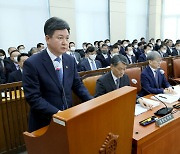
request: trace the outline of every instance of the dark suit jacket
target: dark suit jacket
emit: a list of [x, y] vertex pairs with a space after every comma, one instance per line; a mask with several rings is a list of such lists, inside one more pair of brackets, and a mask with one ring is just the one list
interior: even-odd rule
[[4, 60], [4, 62], [6, 73], [6, 78], [8, 79], [9, 78], [9, 74], [12, 72], [17, 70], [15, 65], [12, 60], [7, 58], [7, 59]]
[[143, 53], [139, 56], [138, 62], [143, 62], [147, 61], [146, 55]]
[[13, 72], [12, 71], [9, 75], [8, 82], [9, 83], [15, 82], [22, 81], [22, 73], [20, 69], [18, 70], [17, 70]]
[[80, 54], [81, 58], [84, 58], [85, 56], [85, 51], [82, 49], [76, 49], [75, 52], [78, 52]]
[[[96, 83], [96, 90], [95, 97], [97, 97], [112, 91], [115, 90], [116, 90], [116, 86], [112, 76], [111, 72], [109, 72], [105, 74], [98, 79]], [[123, 77], [120, 78], [120, 88], [124, 86], [128, 86], [130, 85], [129, 78], [125, 73], [123, 76]]]
[[179, 51], [178, 50], [174, 48], [172, 54], [172, 56], [176, 56], [179, 55]]
[[40, 54], [36, 54], [29, 58], [24, 62], [23, 69], [23, 83], [24, 91], [26, 99], [30, 106], [29, 123], [29, 131], [33, 131], [45, 126], [49, 124], [51, 119], [52, 115], [56, 113], [60, 110], [63, 110], [72, 106], [72, 89], [84, 102], [93, 98], [86, 89], [81, 81], [79, 76], [77, 72], [75, 59], [72, 56], [65, 54], [62, 55], [63, 69], [63, 86], [59, 81], [53, 64], [46, 50], [43, 50]]
[[[132, 63], [136, 63], [137, 61], [135, 56], [131, 56], [132, 62]], [[127, 55], [128, 54], [125, 55], [129, 63], [130, 64], [131, 64], [130, 60]]]
[[[167, 45], [167, 54], [171, 56], [172, 54], [172, 53], [169, 47]], [[173, 52], [173, 47], [172, 50]]]
[[[107, 57], [106, 60], [102, 54], [100, 54], [96, 56], [96, 60], [99, 60], [101, 62], [102, 66], [102, 67], [106, 67], [110, 65], [109, 64], [107, 60], [106, 62]], [[108, 56], [109, 58], [109, 53]]]
[[145, 68], [144, 68], [141, 74], [141, 84], [142, 88], [139, 94], [140, 97], [141, 95], [141, 97], [146, 95], [150, 93], [147, 92], [150, 92], [152, 94], [156, 94], [163, 93], [164, 88], [168, 88], [170, 85], [166, 79], [163, 73], [162, 75], [158, 69], [158, 73], [157, 71], [158, 75], [158, 82], [159, 86], [157, 87], [153, 72], [152, 71], [150, 67], [148, 66]]
[[167, 53], [163, 53], [159, 51], [157, 52], [160, 54], [162, 58], [165, 57], [169, 57], [168, 53], [166, 52]]
[[127, 54], [126, 53], [125, 50], [125, 48], [121, 46], [120, 49], [119, 53], [123, 55]]
[[0, 70], [0, 84], [2, 84], [6, 83], [6, 78], [4, 73], [3, 70]]
[[[80, 65], [80, 71], [90, 71], [91, 69], [88, 59], [84, 59], [84, 61], [83, 59], [79, 65]], [[101, 62], [97, 60], [95, 60], [96, 65], [97, 69], [100, 68], [102, 68]]]

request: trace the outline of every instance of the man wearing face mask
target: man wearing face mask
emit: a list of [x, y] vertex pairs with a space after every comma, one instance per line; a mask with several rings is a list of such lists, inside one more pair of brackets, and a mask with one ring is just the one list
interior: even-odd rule
[[4, 60], [6, 57], [5, 51], [2, 49], [0, 49], [0, 84], [1, 84], [6, 82], [5, 73], [6, 73], [5, 69]]
[[134, 55], [133, 50], [131, 45], [129, 45], [125, 47], [125, 52], [126, 54], [125, 55], [130, 65], [131, 64], [132, 64], [137, 62], [136, 57]]
[[151, 52], [151, 46], [147, 45], [144, 45], [144, 53], [142, 53], [139, 57], [138, 62], [143, 62], [147, 61], [147, 54]]
[[179, 41], [175, 44], [175, 48], [173, 49], [172, 56], [175, 56], [180, 55], [180, 42]]
[[11, 52], [10, 55], [10, 60], [8, 61], [3, 61], [5, 62], [6, 74], [6, 78], [8, 79], [10, 73], [19, 69], [20, 68], [18, 64], [17, 57], [19, 54], [20, 56], [20, 52], [17, 50], [15, 50]]
[[160, 45], [160, 48], [158, 52], [161, 56], [163, 58], [164, 57], [168, 57], [169, 56], [167, 52], [167, 48], [165, 44]]
[[25, 53], [25, 46], [24, 45], [20, 45], [17, 47], [17, 51], [18, 49], [20, 53]]
[[82, 61], [79, 67], [80, 67], [80, 71], [85, 71], [96, 70], [102, 67], [101, 62], [97, 60], [95, 60], [96, 58], [96, 52], [95, 47], [91, 47], [93, 46], [89, 47], [88, 47], [86, 51], [87, 58]]
[[20, 68], [20, 69], [17, 70], [12, 72], [9, 74], [8, 83], [16, 82], [21, 81], [22, 81], [22, 74], [24, 61], [29, 58], [29, 55], [26, 53], [23, 53], [19, 54], [17, 58], [18, 64]]
[[125, 52], [125, 47], [128, 46], [128, 41], [126, 40], [122, 40], [122, 42], [120, 43], [122, 43], [119, 53], [123, 55], [127, 54]]
[[96, 56], [96, 60], [99, 60], [101, 62], [102, 66], [102, 67], [106, 67], [109, 66], [109, 63], [105, 60], [110, 57], [109, 53], [108, 52], [108, 45], [107, 44], [103, 44], [101, 48], [101, 54], [100, 54]]
[[81, 61], [81, 57], [79, 53], [75, 51], [76, 47], [75, 49], [75, 43], [74, 42], [70, 42], [69, 45], [69, 51], [65, 52], [75, 58], [77, 64]]

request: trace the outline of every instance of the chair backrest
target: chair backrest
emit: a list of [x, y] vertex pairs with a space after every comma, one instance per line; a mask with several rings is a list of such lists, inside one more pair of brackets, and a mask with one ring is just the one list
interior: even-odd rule
[[167, 80], [168, 80], [168, 74], [167, 65], [167, 61], [162, 61], [160, 66], [162, 70], [163, 68], [164, 72], [164, 73]]
[[174, 74], [174, 78], [180, 78], [180, 58], [175, 58], [177, 59], [173, 59], [173, 68]]
[[88, 90], [91, 95], [94, 96], [95, 94], [96, 81], [98, 80], [101, 75], [94, 75], [96, 76], [91, 76], [84, 79], [83, 80], [84, 85]]
[[[141, 83], [140, 79], [141, 73], [141, 68], [139, 67], [133, 67], [135, 68], [130, 68], [126, 69], [125, 73], [127, 74], [130, 80], [130, 85], [137, 88], [137, 92], [140, 92], [141, 88]], [[133, 80], [134, 79], [136, 80]]]

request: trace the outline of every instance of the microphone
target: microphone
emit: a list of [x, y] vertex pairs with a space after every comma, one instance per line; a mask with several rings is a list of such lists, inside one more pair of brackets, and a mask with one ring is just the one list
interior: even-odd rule
[[[155, 112], [154, 114], [158, 116], [164, 116], [172, 112], [173, 108], [171, 107], [167, 107], [167, 106], [164, 102], [154, 95], [153, 97], [154, 97], [164, 105], [165, 107], [162, 108]], [[135, 79], [130, 80], [133, 82], [131, 83], [137, 84], [137, 80]], [[142, 87], [148, 94], [152, 94], [150, 92], [143, 87]]]

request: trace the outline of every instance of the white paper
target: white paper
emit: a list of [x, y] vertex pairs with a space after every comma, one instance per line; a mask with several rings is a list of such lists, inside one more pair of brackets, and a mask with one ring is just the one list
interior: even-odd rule
[[[172, 103], [176, 102], [179, 98], [180, 97], [176, 94], [157, 94], [157, 96], [156, 94], [154, 98], [154, 96], [150, 97], [155, 100], [159, 100], [158, 99], [165, 103], [171, 104]], [[156, 97], [158, 98], [155, 98]]]
[[[149, 110], [150, 109], [147, 109], [143, 107], [139, 104], [136, 104], [135, 109], [135, 114], [136, 116]], [[159, 105], [160, 103], [157, 101], [156, 101], [149, 99], [143, 97], [142, 99], [147, 103], [152, 105], [153, 108]]]

